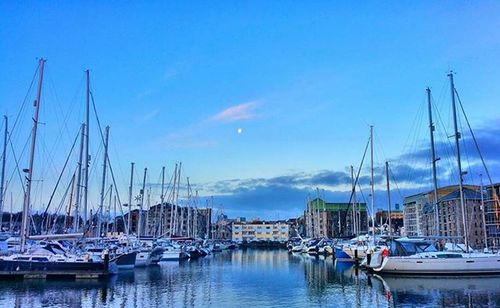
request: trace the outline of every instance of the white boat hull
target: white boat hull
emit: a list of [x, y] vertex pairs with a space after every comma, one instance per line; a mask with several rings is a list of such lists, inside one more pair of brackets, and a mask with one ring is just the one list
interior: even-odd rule
[[431, 275], [481, 274], [500, 274], [500, 255], [495, 255], [463, 254], [462, 257], [444, 258], [436, 258], [421, 256], [395, 257], [382, 257], [382, 261], [379, 267], [373, 267], [373, 262], [378, 262], [374, 259], [371, 263], [371, 267], [374, 272], [393, 274]]

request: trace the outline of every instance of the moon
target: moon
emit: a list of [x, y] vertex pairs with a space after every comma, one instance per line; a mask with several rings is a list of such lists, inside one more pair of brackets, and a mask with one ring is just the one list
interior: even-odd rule
[[244, 131], [243, 130], [242, 128], [238, 128], [237, 131], [238, 134], [240, 134]]

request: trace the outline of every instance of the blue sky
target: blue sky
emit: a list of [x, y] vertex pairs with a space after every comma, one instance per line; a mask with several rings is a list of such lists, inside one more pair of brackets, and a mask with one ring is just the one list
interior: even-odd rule
[[[37, 203], [46, 203], [84, 115], [84, 70], [90, 68], [93, 93], [102, 123], [111, 126], [111, 158], [120, 188], [121, 199], [126, 200], [129, 162], [137, 164], [136, 187], [138, 192], [144, 166], [150, 169], [149, 183], [158, 183], [161, 166], [166, 165], [169, 179], [176, 162], [183, 161], [183, 183], [187, 175], [202, 197], [214, 195], [214, 204], [233, 216], [282, 218], [299, 214], [309, 194], [314, 197], [316, 185], [325, 190], [326, 197], [334, 201], [346, 201], [345, 173], [350, 165], [359, 164], [371, 124], [375, 126], [376, 175], [382, 177], [381, 163], [390, 159], [400, 189], [394, 198], [398, 200], [407, 193], [430, 188], [428, 159], [417, 154], [426, 152], [427, 122], [425, 110], [425, 87], [430, 86], [445, 128], [451, 130], [447, 71], [456, 70], [456, 84], [472, 125], [480, 131], [486, 158], [493, 169], [494, 181], [500, 181], [497, 170], [500, 161], [495, 134], [499, 124], [500, 42], [500, 3], [485, 1], [477, 3], [457, 1], [429, 2], [424, 1], [368, 2], [361, 5], [323, 1], [296, 3], [282, 1], [220, 2], [101, 2], [31, 1], [27, 2], [1, 2], [0, 7], [0, 112], [14, 118], [19, 111], [35, 70], [37, 56], [47, 58], [41, 133], [43, 144], [38, 150], [40, 183], [35, 192]], [[100, 168], [98, 134], [94, 121], [92, 127], [93, 170], [90, 189], [93, 205], [98, 202]], [[23, 111], [14, 144], [19, 153], [28, 137], [30, 106]], [[454, 182], [444, 159], [440, 166], [440, 185]], [[477, 182], [478, 166], [469, 141], [471, 180]], [[377, 207], [386, 206], [381, 180], [377, 188]], [[440, 156], [445, 156], [446, 135], [443, 130], [437, 133], [443, 142]], [[8, 174], [15, 174], [13, 158], [10, 154]], [[151, 199], [159, 199], [156, 185]], [[62, 178], [68, 183], [68, 173]]]

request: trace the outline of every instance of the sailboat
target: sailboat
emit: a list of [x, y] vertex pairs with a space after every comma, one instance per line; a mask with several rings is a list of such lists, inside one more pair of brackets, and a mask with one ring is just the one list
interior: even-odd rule
[[26, 186], [24, 197], [20, 235], [20, 241], [19, 252], [6, 256], [0, 256], [0, 275], [7, 276], [38, 277], [46, 277], [52, 275], [69, 275], [79, 277], [98, 277], [110, 274], [110, 268], [109, 255], [105, 253], [104, 260], [94, 260], [87, 255], [79, 256], [69, 254], [61, 247], [54, 250], [54, 246], [46, 247], [33, 247], [37, 249], [28, 249], [27, 241], [29, 237], [29, 213], [32, 182], [37, 134], [37, 129], [39, 121], [39, 111], [41, 98], [44, 66], [46, 59], [39, 59], [38, 72], [38, 84], [36, 98], [34, 102], [34, 108], [33, 123], [31, 135], [31, 144], [29, 160], [29, 167], [25, 170], [26, 174]]
[[[432, 241], [419, 238], [415, 239], [403, 238], [392, 240], [388, 248], [375, 252], [372, 259], [368, 262], [367, 267], [375, 272], [391, 274], [439, 275], [450, 275], [467, 274], [471, 275], [482, 274], [500, 274], [500, 254], [482, 253], [471, 252], [469, 246], [466, 217], [466, 211], [464, 199], [463, 176], [460, 154], [460, 143], [459, 145], [460, 134], [457, 127], [457, 114], [455, 100], [455, 90], [453, 76], [453, 71], [448, 76], [450, 80], [452, 103], [454, 128], [455, 146], [459, 179], [460, 206], [464, 233], [463, 235], [466, 252], [438, 251]], [[432, 153], [434, 158], [434, 149], [432, 133], [432, 117], [430, 117]], [[434, 160], [433, 165], [434, 184], [436, 183], [435, 172]], [[430, 107], [430, 90], [427, 89], [429, 105]], [[429, 106], [429, 113], [431, 109]]]
[[[378, 239], [375, 234], [375, 220], [374, 180], [373, 151], [373, 126], [370, 126], [370, 139], [369, 137], [371, 164], [370, 168], [371, 172], [371, 211], [372, 235], [360, 235], [344, 243], [338, 243], [335, 247], [335, 259], [342, 262], [359, 262], [365, 258], [375, 250], [380, 248], [381, 244], [382, 246], [386, 243], [379, 243]], [[354, 194], [357, 181], [353, 179], [353, 194]], [[366, 154], [367, 147], [365, 151]]]

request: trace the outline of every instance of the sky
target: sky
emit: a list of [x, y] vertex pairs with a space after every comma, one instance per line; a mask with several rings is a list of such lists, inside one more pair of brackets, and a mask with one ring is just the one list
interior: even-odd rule
[[[271, 1], [192, 1], [184, 2], [74, 1], [3, 1], [0, 9], [0, 113], [8, 115], [11, 126], [18, 119], [11, 136], [12, 144], [7, 156], [7, 201], [12, 191], [13, 206], [17, 208], [22, 203], [21, 177], [15, 166], [27, 166], [26, 143], [29, 136], [35, 87], [32, 83], [39, 57], [46, 59], [35, 170], [34, 209], [44, 209], [55, 192], [50, 210], [64, 211], [64, 197], [77, 163], [78, 145], [70, 152], [85, 114], [85, 70], [90, 69], [91, 89], [101, 125], [110, 125], [110, 159], [122, 203], [127, 203], [130, 161], [135, 163], [134, 196], [141, 189], [144, 168], [148, 168], [147, 186], [151, 188], [150, 203], [159, 202], [161, 167], [166, 166], [166, 181], [170, 182], [176, 163], [182, 162], [180, 199], [187, 198], [187, 176], [194, 190], [199, 192], [198, 206], [204, 206], [212, 195], [214, 208], [233, 217], [281, 219], [300, 215], [308, 199], [319, 195], [330, 201], [347, 202], [349, 198], [351, 165], [358, 169], [369, 135], [369, 126], [374, 125], [375, 208], [387, 207], [383, 164], [386, 160], [390, 163], [393, 203], [401, 203], [405, 195], [431, 189], [426, 87], [432, 89], [438, 156], [439, 186], [456, 183], [456, 170], [453, 160], [451, 109], [448, 72], [453, 69], [456, 87], [487, 163], [493, 182], [500, 181], [499, 125], [500, 69], [500, 3], [492, 1], [369, 1], [360, 5], [327, 1], [301, 2]], [[92, 113], [90, 128], [91, 171], [89, 193], [91, 207], [95, 209], [99, 201], [102, 166], [102, 145], [96, 120]], [[462, 116], [460, 121], [467, 183], [479, 184], [479, 174], [485, 174]], [[360, 172], [360, 184], [365, 201], [369, 199], [369, 161], [368, 156]], [[54, 188], [60, 173], [61, 184]], [[61, 171], [68, 156], [68, 167]]]

